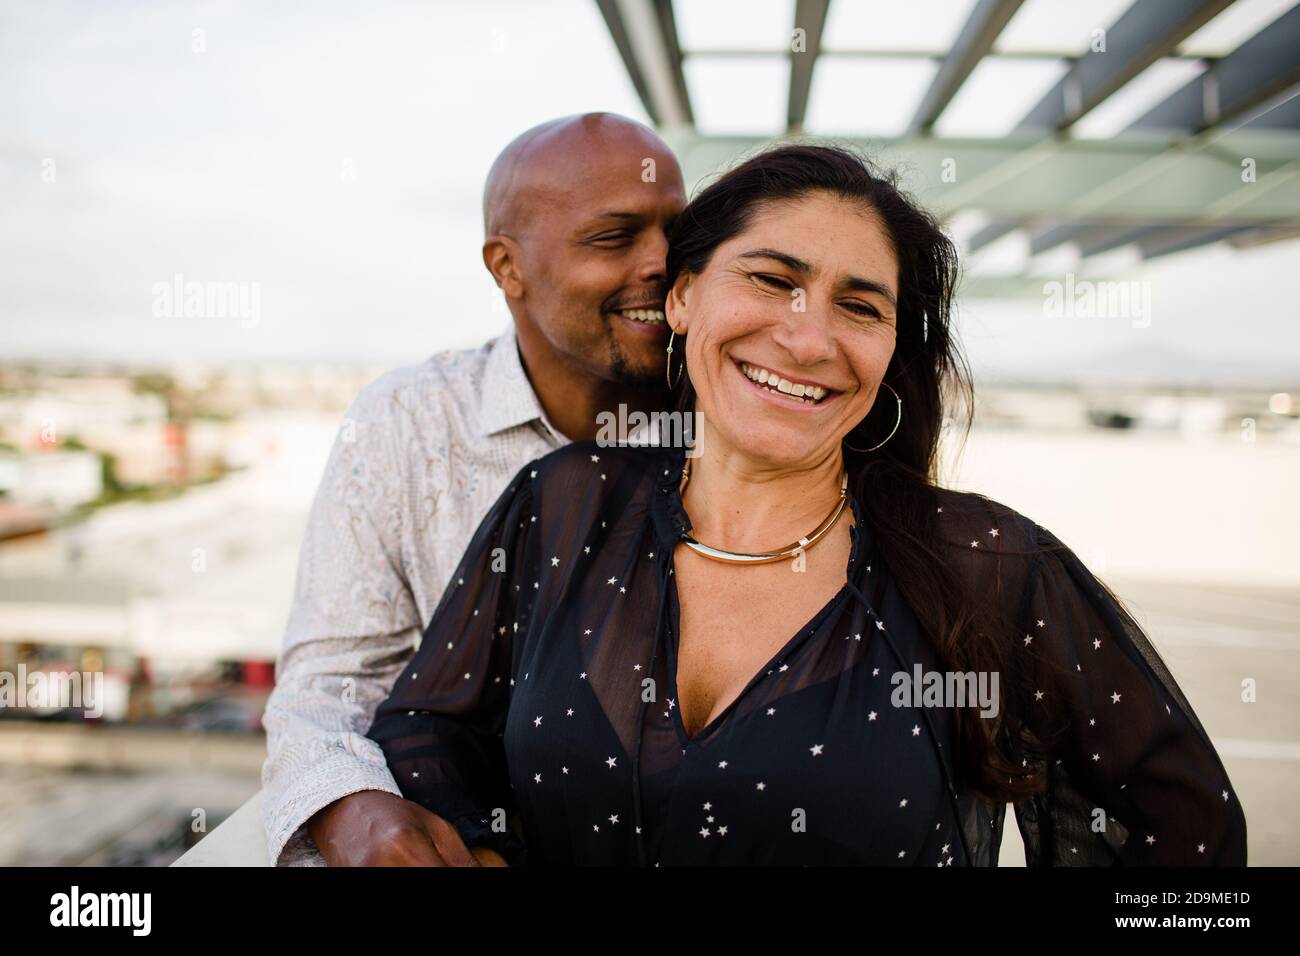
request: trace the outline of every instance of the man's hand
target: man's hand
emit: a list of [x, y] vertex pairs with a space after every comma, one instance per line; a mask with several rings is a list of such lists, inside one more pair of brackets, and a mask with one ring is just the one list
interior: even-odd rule
[[329, 866], [507, 866], [505, 860], [495, 851], [486, 847], [467, 848], [455, 827], [448, 821], [413, 802], [383, 791], [367, 790], [348, 795], [318, 811], [307, 823], [308, 831]]

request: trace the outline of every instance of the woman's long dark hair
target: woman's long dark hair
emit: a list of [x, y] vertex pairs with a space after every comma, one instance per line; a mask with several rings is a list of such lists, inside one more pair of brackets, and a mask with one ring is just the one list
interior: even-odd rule
[[[936, 515], [942, 493], [937, 484], [938, 449], [948, 407], [956, 405], [964, 441], [973, 419], [973, 389], [968, 365], [950, 330], [952, 302], [959, 275], [957, 248], [932, 216], [898, 188], [896, 174], [878, 172], [869, 161], [841, 147], [798, 144], [767, 149], [719, 177], [696, 196], [670, 229], [667, 280], [703, 272], [716, 248], [745, 229], [757, 212], [774, 202], [795, 200], [815, 192], [825, 192], [857, 204], [882, 223], [899, 263], [896, 347], [884, 378], [903, 400], [903, 415], [897, 431], [878, 451], [861, 454], [845, 448], [851, 487], [896, 582], [946, 668], [956, 671], [1012, 675], [1001, 687], [1003, 720], [989, 721], [964, 708], [952, 709], [956, 758], [967, 782], [976, 790], [1000, 802], [1019, 801], [1043, 789], [1042, 777], [1026, 771], [1001, 748], [997, 739], [1020, 732], [1014, 715], [1032, 689], [1016, 684], [1014, 662], [1007, 659], [1003, 642], [987, 638], [1010, 623], [997, 617], [993, 604], [951, 569], [949, 557], [939, 551]], [[896, 404], [885, 388], [882, 397], [847, 439], [860, 448], [872, 447], [889, 435], [897, 417]], [[679, 411], [692, 411], [696, 397], [688, 374], [682, 374], [675, 401]]]

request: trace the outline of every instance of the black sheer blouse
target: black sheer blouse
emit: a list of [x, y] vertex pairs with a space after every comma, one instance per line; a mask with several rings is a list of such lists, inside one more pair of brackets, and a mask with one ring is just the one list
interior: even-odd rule
[[[403, 794], [453, 823], [468, 845], [494, 846], [513, 865], [997, 865], [1005, 809], [965, 787], [951, 757], [949, 710], [940, 706], [893, 706], [894, 673], [939, 670], [934, 653], [889, 573], [856, 504], [846, 585], [751, 678], [738, 699], [693, 737], [686, 736], [676, 705], [677, 602], [673, 574], [674, 545], [690, 526], [678, 492], [683, 450], [576, 442], [521, 469], [485, 516], [412, 657], [368, 732], [381, 745]], [[1004, 636], [1042, 684], [1023, 720], [1032, 727], [1063, 723], [1069, 730], [1050, 753], [1032, 755], [1046, 773], [1047, 791], [1015, 806], [1029, 865], [1245, 865], [1246, 821], [1222, 764], [1198, 720], [1146, 636], [1069, 549], [1027, 517], [979, 495], [942, 490], [938, 518], [961, 574], [998, 574], [999, 593], [1012, 595], [1018, 632]], [[1025, 546], [1046, 548], [1031, 557], [1001, 557]]]

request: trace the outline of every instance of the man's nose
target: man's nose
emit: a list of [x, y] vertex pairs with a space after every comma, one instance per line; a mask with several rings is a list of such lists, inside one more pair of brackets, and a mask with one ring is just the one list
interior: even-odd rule
[[666, 236], [661, 233], [654, 233], [647, 238], [641, 251], [641, 257], [637, 265], [637, 276], [639, 280], [647, 283], [662, 282], [666, 277], [666, 258], [668, 247]]

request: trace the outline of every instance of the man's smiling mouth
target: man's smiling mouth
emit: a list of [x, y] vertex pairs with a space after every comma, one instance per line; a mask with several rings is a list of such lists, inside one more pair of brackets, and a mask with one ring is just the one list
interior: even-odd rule
[[644, 307], [640, 308], [623, 308], [611, 310], [629, 319], [648, 324], [661, 324], [667, 321], [662, 307], [657, 308], [651, 307]]
[[779, 393], [784, 396], [811, 405], [815, 405], [836, 394], [834, 390], [814, 383], [804, 382], [793, 382], [774, 371], [761, 366], [737, 360], [735, 364], [742, 374], [757, 386], [766, 390]]

